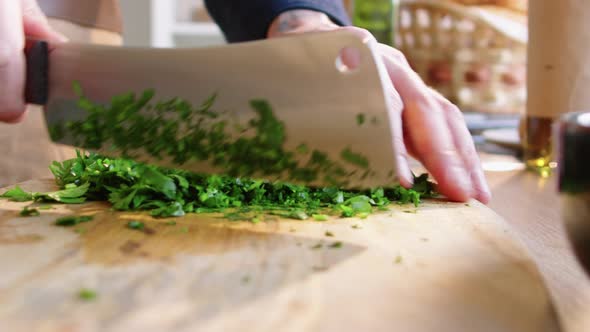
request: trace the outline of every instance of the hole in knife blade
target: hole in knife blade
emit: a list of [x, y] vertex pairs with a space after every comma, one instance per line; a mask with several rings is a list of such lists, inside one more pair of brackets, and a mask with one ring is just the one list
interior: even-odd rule
[[342, 73], [350, 73], [354, 72], [358, 70], [360, 66], [362, 58], [361, 57], [361, 53], [359, 49], [352, 47], [346, 47], [341, 49], [337, 58], [336, 57], [335, 65], [337, 70]]

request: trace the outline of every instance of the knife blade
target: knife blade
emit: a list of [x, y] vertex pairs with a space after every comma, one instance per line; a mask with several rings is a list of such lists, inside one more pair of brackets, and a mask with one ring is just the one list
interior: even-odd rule
[[[274, 181], [286, 181], [316, 186], [339, 186], [350, 190], [398, 184], [390, 124], [390, 107], [386, 92], [391, 83], [377, 54], [375, 42], [361, 40], [350, 32], [336, 31], [203, 48], [169, 49], [118, 47], [69, 43], [51, 46], [51, 50], [39, 42], [27, 50], [27, 102], [44, 105], [46, 123], [53, 140], [57, 143], [95, 151], [110, 157], [128, 157], [141, 162], [210, 174], [227, 174], [238, 177], [251, 177]], [[115, 107], [114, 96], [131, 93], [138, 98], [147, 90], [154, 91], [150, 103], [132, 111]], [[343, 48], [355, 48], [360, 55], [360, 65], [352, 70], [342, 70], [339, 58]], [[86, 104], [80, 100], [73, 87], [74, 82], [81, 88]], [[180, 100], [191, 106], [190, 112], [177, 110]], [[198, 107], [208, 100], [213, 103], [205, 112]], [[168, 101], [165, 111], [157, 108], [157, 101]], [[87, 102], [102, 106], [91, 108]]]

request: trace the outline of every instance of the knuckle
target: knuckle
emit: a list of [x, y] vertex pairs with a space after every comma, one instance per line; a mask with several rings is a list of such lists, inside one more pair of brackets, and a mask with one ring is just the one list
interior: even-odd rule
[[473, 144], [469, 143], [461, 147], [461, 151], [460, 152], [464, 159], [466, 163], [467, 164], [472, 167], [478, 166], [480, 164], [478, 155]]
[[454, 121], [465, 122], [464, 115], [462, 111], [455, 105], [445, 100], [443, 103], [445, 104], [444, 107], [448, 116]]
[[393, 61], [398, 64], [400, 64], [404, 66], [410, 67], [409, 63], [405, 55], [398, 49], [391, 47], [387, 45], [381, 44], [382, 50], [386, 55], [388, 57]]
[[372, 33], [365, 29], [353, 26], [349, 26], [341, 28], [347, 30], [355, 34], [361, 38], [365, 41], [376, 41], [375, 37], [372, 34]]
[[399, 50], [395, 48], [390, 48], [390, 50], [391, 56], [392, 56], [396, 59], [402, 61], [407, 62], [405, 55]]
[[461, 167], [463, 166], [462, 159], [458, 151], [454, 149], [449, 149], [439, 150], [430, 148], [427, 153], [423, 153], [423, 161], [428, 165], [432, 165], [437, 164], [446, 166], [446, 168]]

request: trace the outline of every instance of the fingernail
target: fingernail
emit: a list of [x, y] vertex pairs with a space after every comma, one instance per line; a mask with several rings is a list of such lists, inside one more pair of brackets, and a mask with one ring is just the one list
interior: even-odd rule
[[488, 203], [491, 198], [491, 192], [486, 180], [485, 176], [481, 170], [480, 170], [473, 172], [473, 178], [472, 180], [475, 185], [478, 192], [478, 199], [484, 203]]

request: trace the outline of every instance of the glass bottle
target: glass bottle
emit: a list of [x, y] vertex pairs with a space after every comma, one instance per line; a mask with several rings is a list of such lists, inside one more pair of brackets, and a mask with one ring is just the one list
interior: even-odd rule
[[583, 89], [590, 86], [590, 70], [587, 70], [587, 61], [590, 57], [590, 45], [587, 34], [581, 32], [590, 31], [590, 3], [586, 0], [537, 0], [529, 2], [529, 29], [527, 75], [527, 86], [528, 92], [524, 141], [524, 159], [528, 169], [536, 171], [545, 176], [556, 166], [552, 135], [552, 127], [557, 118], [562, 114], [580, 109], [590, 108], [590, 99]]
[[366, 29], [372, 33], [380, 43], [382, 43], [393, 46], [394, 44], [394, 19], [398, 0], [354, 0], [352, 4], [352, 21], [353, 25]]
[[590, 276], [590, 174], [589, 170], [590, 164], [590, 112], [580, 112], [576, 113], [569, 113], [561, 117], [554, 130], [555, 135], [556, 151], [558, 162], [558, 186], [560, 194], [561, 208], [561, 213], [570, 243], [580, 262]]

